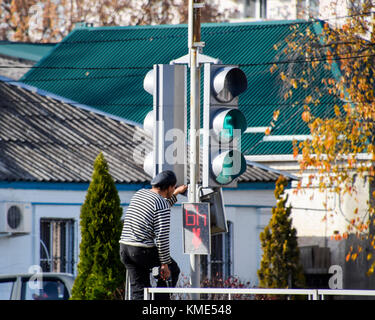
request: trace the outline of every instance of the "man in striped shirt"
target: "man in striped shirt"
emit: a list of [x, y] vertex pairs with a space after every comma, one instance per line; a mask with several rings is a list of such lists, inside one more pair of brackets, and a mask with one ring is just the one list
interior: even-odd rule
[[177, 264], [170, 256], [169, 238], [170, 230], [170, 207], [177, 202], [177, 195], [185, 192], [188, 187], [184, 185], [176, 188], [176, 175], [171, 171], [164, 171], [160, 173], [151, 181], [152, 189], [141, 189], [135, 193], [126, 212], [120, 242], [120, 253], [121, 259], [128, 271], [131, 285], [132, 297], [135, 300], [143, 299], [143, 292], [145, 287], [150, 287], [150, 272], [153, 267], [160, 267], [160, 277], [158, 281], [158, 287], [165, 287], [167, 278], [171, 277], [171, 284], [174, 288], [177, 282], [180, 270]]

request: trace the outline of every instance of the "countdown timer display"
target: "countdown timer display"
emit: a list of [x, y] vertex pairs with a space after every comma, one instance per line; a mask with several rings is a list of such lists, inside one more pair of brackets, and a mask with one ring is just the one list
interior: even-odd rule
[[183, 235], [184, 253], [189, 254], [193, 254], [206, 255], [210, 254], [210, 210], [209, 203], [182, 203], [183, 217]]

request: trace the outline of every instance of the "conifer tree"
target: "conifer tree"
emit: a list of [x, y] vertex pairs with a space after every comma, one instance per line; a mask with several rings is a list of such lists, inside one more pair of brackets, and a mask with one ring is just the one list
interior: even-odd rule
[[116, 289], [124, 287], [125, 275], [125, 270], [119, 256], [119, 242], [122, 226], [121, 220], [122, 210], [118, 193], [114, 182], [108, 170], [108, 165], [102, 153], [100, 153], [94, 163], [94, 169], [91, 182], [89, 186], [85, 201], [81, 208], [80, 220], [81, 232], [80, 255], [79, 254], [78, 274], [73, 286], [71, 299], [78, 300], [114, 299]]
[[260, 283], [260, 287], [271, 288], [302, 288], [304, 285], [304, 279], [303, 270], [299, 260], [299, 251], [297, 242], [296, 231], [292, 226], [292, 219], [289, 217], [291, 212], [291, 207], [285, 207], [288, 197], [284, 195], [284, 190], [288, 183], [285, 177], [281, 176], [277, 180], [274, 193], [277, 201], [276, 207], [272, 208], [272, 216], [269, 223], [260, 235], [261, 244], [263, 252], [260, 269], [258, 271], [258, 275]]

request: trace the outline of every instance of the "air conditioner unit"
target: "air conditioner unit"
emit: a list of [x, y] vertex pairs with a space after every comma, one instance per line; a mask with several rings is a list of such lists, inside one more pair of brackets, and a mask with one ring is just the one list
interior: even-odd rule
[[32, 207], [30, 203], [12, 202], [4, 202], [0, 204], [0, 233], [9, 233], [13, 234], [20, 233], [31, 233], [31, 225]]

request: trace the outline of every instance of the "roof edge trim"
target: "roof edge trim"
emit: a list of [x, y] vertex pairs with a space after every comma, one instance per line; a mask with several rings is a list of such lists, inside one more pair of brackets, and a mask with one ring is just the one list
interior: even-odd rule
[[293, 180], [300, 180], [300, 178], [294, 175], [287, 172], [278, 170], [261, 164], [253, 161], [249, 160], [246, 159], [246, 164], [251, 166], [255, 167], [271, 172], [281, 175]]
[[[28, 181], [30, 182], [22, 181], [0, 181], [0, 189], [23, 189], [28, 190], [32, 189], [45, 190], [75, 191], [86, 191], [89, 186], [89, 182], [44, 182]], [[145, 183], [115, 183], [116, 187], [118, 191], [135, 191], [145, 187]]]

